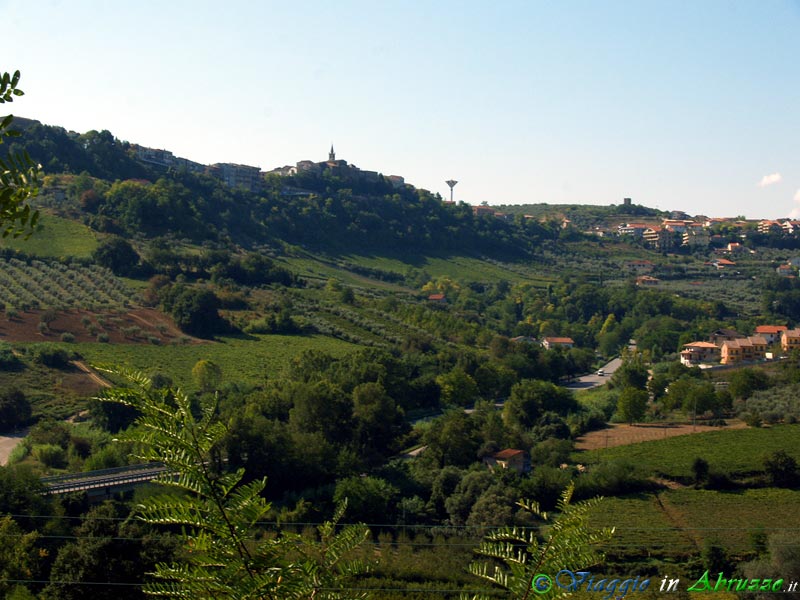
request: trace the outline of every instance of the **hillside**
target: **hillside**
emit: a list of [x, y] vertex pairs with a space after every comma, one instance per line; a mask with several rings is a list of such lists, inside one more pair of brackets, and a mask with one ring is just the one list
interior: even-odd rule
[[[707, 545], [721, 544], [734, 565], [767, 555], [746, 536], [796, 523], [790, 508], [797, 502], [798, 358], [711, 369], [687, 368], [677, 361], [683, 345], [727, 328], [751, 336], [759, 325], [800, 322], [800, 284], [774, 271], [793, 257], [795, 239], [768, 235], [741, 240], [739, 230], [715, 230], [713, 244], [656, 252], [639, 240], [611, 235], [621, 221], [659, 222], [667, 214], [640, 206], [510, 206], [485, 215], [410, 186], [399, 187], [377, 175], [369, 183], [328, 172], [267, 176], [260, 191], [229, 187], [212, 175], [184, 169], [160, 169], [137, 162], [132, 146], [106, 132], [78, 134], [29, 122], [18, 142], [49, 170], [37, 204], [43, 224], [30, 240], [0, 240], [0, 432], [31, 428], [10, 456], [9, 478], [121, 467], [135, 460], [130, 447], [113, 442], [134, 425], [135, 411], [95, 400], [108, 384], [131, 385], [122, 370], [144, 373], [146, 391], [174, 408], [175, 387], [187, 392], [193, 413], [204, 407], [222, 426], [214, 458], [222, 468], [244, 469], [246, 481], [268, 478], [264, 494], [274, 505], [268, 517], [289, 532], [329, 517], [340, 499], [348, 497], [347, 521], [370, 523], [374, 541], [357, 550], [378, 566], [358, 583], [383, 589], [374, 598], [426, 598], [436, 589], [449, 598], [481, 585], [463, 570], [484, 534], [502, 525], [535, 526], [514, 502], [525, 496], [552, 510], [562, 490], [574, 482], [576, 499], [605, 495], [592, 523], [618, 527], [602, 568], [615, 574], [675, 572], [685, 578], [705, 567]], [[37, 499], [37, 519], [68, 512], [85, 519], [94, 512], [83, 495], [70, 501]], [[623, 365], [596, 388], [572, 392], [564, 386], [622, 353]], [[35, 502], [16, 489], [0, 493], [0, 510], [20, 514]], [[638, 443], [666, 424], [685, 433], [697, 423], [702, 433]], [[526, 455], [533, 469], [497, 468], [503, 450]], [[718, 534], [706, 512], [726, 512], [725, 529]], [[70, 542], [57, 541], [47, 547], [68, 562]], [[627, 436], [608, 445], [610, 421]], [[129, 515], [131, 497], [119, 496], [115, 510]], [[748, 243], [736, 254], [722, 249], [734, 238]], [[586, 433], [594, 450], [577, 451], [575, 442]], [[50, 524], [66, 538], [77, 531], [66, 524]], [[728, 531], [746, 521], [745, 533]], [[44, 572], [52, 566], [32, 558]]]

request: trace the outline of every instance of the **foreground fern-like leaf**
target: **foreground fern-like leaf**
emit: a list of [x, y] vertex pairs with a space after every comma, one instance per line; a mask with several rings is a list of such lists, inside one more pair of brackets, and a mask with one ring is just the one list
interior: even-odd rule
[[[532, 597], [541, 598], [550, 598], [569, 595], [555, 587], [546, 592], [533, 592], [534, 578], [540, 573], [554, 575], [563, 569], [578, 571], [596, 564], [603, 558], [599, 548], [613, 536], [613, 528], [590, 529], [588, 523], [590, 512], [602, 500], [598, 498], [571, 504], [574, 487], [571, 483], [561, 496], [557, 508], [558, 516], [546, 530], [545, 535], [540, 539], [535, 529], [508, 527], [489, 533], [475, 552], [485, 559], [474, 562], [468, 567], [471, 573], [510, 592], [509, 598], [524, 600]], [[517, 504], [543, 521], [548, 522], [548, 516], [534, 501], [522, 501]], [[462, 600], [489, 600], [481, 594], [469, 597], [462, 596]]]
[[217, 419], [216, 401], [200, 406], [199, 418], [195, 417], [189, 397], [179, 389], [154, 389], [149, 378], [137, 372], [102, 369], [124, 376], [130, 387], [106, 390], [100, 400], [119, 403], [136, 409], [139, 413], [135, 427], [124, 437], [135, 442], [136, 457], [145, 461], [160, 461], [169, 471], [156, 480], [176, 492], [151, 498], [136, 507], [139, 518], [150, 524], [180, 528], [185, 544], [183, 560], [176, 564], [159, 564], [144, 588], [145, 593], [158, 597], [188, 599], [208, 598], [230, 600], [288, 600], [305, 598], [334, 599], [363, 598], [363, 594], [349, 595], [341, 591], [344, 581], [365, 571], [366, 564], [348, 559], [369, 533], [365, 525], [348, 525], [336, 531], [347, 504], [339, 505], [333, 520], [318, 527], [319, 541], [294, 534], [284, 534], [275, 538], [256, 541], [257, 526], [268, 514], [271, 505], [261, 496], [267, 481], [263, 479], [241, 485], [245, 471], [224, 472], [221, 461], [215, 452], [227, 430]]

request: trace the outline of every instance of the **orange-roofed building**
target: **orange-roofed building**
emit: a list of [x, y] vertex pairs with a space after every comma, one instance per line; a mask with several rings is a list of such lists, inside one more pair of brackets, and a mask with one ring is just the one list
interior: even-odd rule
[[545, 337], [542, 341], [542, 346], [547, 349], [552, 349], [556, 347], [571, 348], [576, 344], [573, 339], [569, 337]]
[[756, 335], [762, 336], [767, 340], [768, 344], [774, 344], [780, 340], [782, 332], [788, 330], [788, 327], [783, 325], [761, 325], [756, 327], [755, 331]]
[[687, 367], [691, 367], [706, 363], [710, 363], [719, 361], [720, 355], [720, 349], [715, 343], [700, 341], [684, 344], [683, 349], [680, 353], [680, 362]]
[[782, 350], [787, 353], [796, 350], [800, 350], [800, 329], [782, 331], [781, 336], [781, 342]]
[[765, 359], [768, 344], [765, 338], [761, 336], [751, 336], [747, 338], [725, 341], [721, 347], [721, 364], [734, 364], [742, 362], [748, 362]]

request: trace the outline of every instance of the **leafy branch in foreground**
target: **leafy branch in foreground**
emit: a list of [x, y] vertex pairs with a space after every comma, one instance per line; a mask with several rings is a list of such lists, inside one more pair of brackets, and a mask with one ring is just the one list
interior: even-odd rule
[[[538, 573], [553, 577], [563, 569], [578, 571], [596, 564], [603, 558], [598, 547], [609, 540], [613, 534], [613, 528], [590, 530], [588, 522], [590, 512], [602, 499], [597, 498], [570, 504], [575, 484], [570, 484], [562, 494], [557, 506], [558, 516], [546, 530], [544, 537], [540, 540], [536, 529], [513, 527], [504, 528], [489, 534], [475, 552], [492, 561], [475, 561], [468, 567], [472, 574], [508, 590], [511, 598], [526, 599], [530, 597], [551, 598], [560, 594], [556, 589], [534, 591], [533, 586]], [[531, 501], [521, 501], [517, 505], [545, 521], [549, 520], [547, 513], [541, 511], [538, 503]], [[475, 595], [471, 600], [484, 600], [487, 596]]]
[[[25, 151], [4, 157], [0, 156], [0, 229], [4, 238], [10, 234], [16, 237], [24, 233], [29, 237], [33, 232], [39, 217], [38, 211], [32, 211], [27, 201], [38, 193], [38, 180], [40, 172], [40, 166], [34, 162]], [[24, 94], [18, 87], [21, 72], [15, 71], [13, 75], [6, 72], [0, 73], [0, 104], [13, 102], [14, 98]], [[14, 115], [0, 116], [0, 146], [4, 143], [5, 138], [18, 136], [20, 132], [10, 129]]]
[[125, 437], [137, 443], [139, 460], [162, 462], [169, 470], [156, 481], [172, 489], [171, 493], [151, 498], [136, 507], [139, 517], [147, 523], [181, 528], [185, 549], [182, 562], [174, 564], [159, 564], [144, 588], [146, 594], [171, 598], [264, 599], [284, 600], [306, 598], [332, 599], [359, 598], [339, 591], [346, 579], [366, 571], [365, 564], [348, 558], [365, 540], [369, 532], [365, 525], [347, 525], [336, 531], [346, 505], [339, 505], [333, 520], [318, 527], [319, 540], [310, 540], [297, 534], [265, 535], [258, 527], [272, 507], [261, 495], [266, 485], [265, 478], [242, 485], [243, 469], [230, 473], [223, 472], [217, 450], [227, 430], [217, 418], [216, 400], [201, 405], [196, 418], [189, 397], [179, 389], [156, 389], [149, 378], [137, 372], [106, 370], [126, 377], [130, 387], [106, 390], [99, 400], [118, 403], [135, 409], [139, 414], [135, 425]]

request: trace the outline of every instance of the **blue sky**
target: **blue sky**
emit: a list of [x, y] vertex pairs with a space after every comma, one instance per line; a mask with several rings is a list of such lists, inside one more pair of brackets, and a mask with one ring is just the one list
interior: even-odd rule
[[121, 139], [163, 149], [203, 163], [237, 162], [269, 169], [305, 159], [323, 160], [332, 141], [338, 156], [363, 168], [405, 176], [410, 183], [447, 195], [446, 179], [457, 179], [455, 198], [473, 204], [568, 203], [611, 204], [631, 196], [638, 204], [699, 214], [774, 218], [800, 215], [800, 0], [697, 1], [431, 2], [398, 1], [258, 2], [121, 2], [0, 0], [4, 47], [0, 70], [21, 69], [26, 95], [11, 107], [14, 113], [73, 130], [107, 129]]

